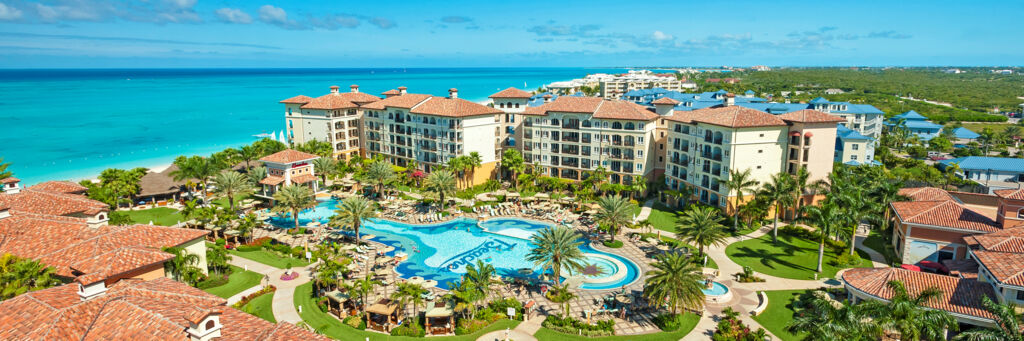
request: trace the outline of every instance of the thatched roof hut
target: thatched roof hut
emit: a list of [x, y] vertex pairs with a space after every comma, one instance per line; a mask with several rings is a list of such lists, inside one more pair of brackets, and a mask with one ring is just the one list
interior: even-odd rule
[[140, 179], [140, 192], [136, 197], [141, 199], [150, 198], [173, 196], [183, 191], [186, 181], [175, 181], [171, 173], [179, 169], [177, 165], [173, 165], [160, 172], [149, 172]]

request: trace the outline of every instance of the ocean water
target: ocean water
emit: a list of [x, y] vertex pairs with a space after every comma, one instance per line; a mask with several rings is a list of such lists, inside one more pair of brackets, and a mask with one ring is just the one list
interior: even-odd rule
[[177, 155], [203, 155], [256, 140], [256, 134], [285, 130], [283, 107], [278, 101], [300, 94], [315, 97], [328, 93], [330, 85], [338, 85], [346, 92], [350, 84], [360, 84], [360, 91], [376, 95], [399, 86], [407, 86], [409, 92], [446, 95], [449, 88], [458, 88], [460, 98], [482, 102], [490, 94], [510, 86], [531, 90], [547, 83], [581, 77], [589, 73], [625, 71], [620, 69], [564, 68], [393, 68], [389, 69], [108, 69], [0, 70], [0, 157], [13, 165], [8, 168], [27, 184], [50, 180], [76, 180], [93, 177], [105, 168], [152, 167], [169, 164]]

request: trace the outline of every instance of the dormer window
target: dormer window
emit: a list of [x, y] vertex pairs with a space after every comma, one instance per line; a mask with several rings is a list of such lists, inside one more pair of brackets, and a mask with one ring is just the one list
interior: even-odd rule
[[1024, 219], [1024, 207], [1017, 212], [1017, 218], [1022, 219]]

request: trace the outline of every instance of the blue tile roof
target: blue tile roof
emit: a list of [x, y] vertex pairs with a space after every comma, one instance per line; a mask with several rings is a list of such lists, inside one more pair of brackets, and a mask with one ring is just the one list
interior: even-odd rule
[[866, 136], [841, 124], [837, 124], [837, 138], [844, 140], [864, 140], [869, 141], [874, 139]]
[[830, 102], [826, 99], [822, 97], [818, 97], [808, 102], [811, 104], [829, 103]]
[[912, 121], [923, 121], [928, 119], [924, 116], [912, 110], [903, 113], [898, 115], [893, 116], [891, 120], [894, 122], [901, 120]]
[[[846, 165], [855, 166], [859, 166], [863, 164], [863, 163], [856, 161], [853, 160], [849, 161], [843, 163]], [[881, 163], [876, 160], [872, 160], [870, 163], [870, 165], [874, 166], [881, 165]]]
[[938, 124], [927, 121], [904, 121], [903, 126], [911, 130], [933, 130], [938, 131], [942, 129], [943, 125]]
[[943, 168], [950, 163], [956, 163], [961, 169], [968, 170], [987, 170], [1024, 173], [1024, 159], [1014, 158], [994, 157], [972, 156], [958, 158], [939, 161]]
[[959, 127], [953, 131], [954, 136], [959, 139], [977, 139], [980, 135], [968, 129], [963, 127]]

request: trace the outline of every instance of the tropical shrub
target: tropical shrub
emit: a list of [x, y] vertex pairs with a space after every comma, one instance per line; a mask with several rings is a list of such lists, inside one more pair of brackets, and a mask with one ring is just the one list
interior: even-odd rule
[[416, 322], [412, 322], [410, 323], [406, 323], [399, 327], [392, 329], [390, 335], [395, 336], [420, 337], [425, 337], [425, 329]]
[[679, 330], [682, 324], [682, 315], [676, 314], [666, 313], [655, 316], [652, 321], [655, 325], [659, 327], [662, 331], [669, 332], [673, 332]]
[[352, 327], [359, 330], [365, 330], [366, 328], [365, 319], [360, 315], [354, 315], [346, 317], [342, 322]]
[[247, 304], [252, 300], [264, 294], [271, 293], [276, 291], [276, 287], [272, 285], [269, 285], [258, 291], [244, 297], [239, 301], [235, 303], [232, 307], [239, 309]]
[[833, 265], [838, 266], [844, 267], [855, 266], [859, 265], [862, 261], [862, 260], [859, 254], [855, 253], [852, 256], [848, 253], [842, 253], [833, 261]]
[[745, 283], [761, 282], [765, 282], [765, 279], [755, 276], [752, 268], [744, 266], [742, 272], [737, 273], [733, 275], [738, 282]]
[[607, 336], [614, 335], [614, 320], [610, 320], [598, 321], [594, 324], [590, 324], [583, 322], [571, 317], [562, 317], [555, 315], [549, 315], [542, 324], [543, 327], [563, 333], [576, 335], [582, 332], [583, 336], [592, 337]]
[[623, 246], [623, 242], [620, 240], [616, 240], [614, 241], [605, 241], [604, 240], [603, 245], [610, 248], [620, 248]]

